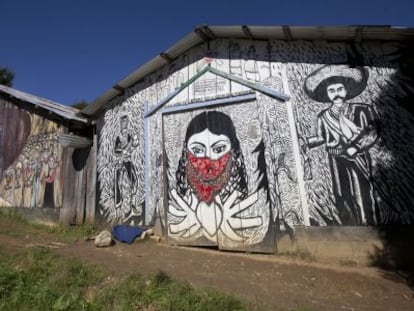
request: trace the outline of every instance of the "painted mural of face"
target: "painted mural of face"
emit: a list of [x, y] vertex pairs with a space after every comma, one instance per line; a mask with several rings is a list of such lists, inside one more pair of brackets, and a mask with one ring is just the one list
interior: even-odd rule
[[192, 192], [196, 195], [198, 200], [206, 203], [210, 205], [227, 185], [231, 185], [232, 190], [237, 190], [242, 198], [247, 195], [247, 188], [246, 175], [243, 157], [232, 120], [229, 116], [221, 112], [215, 111], [209, 111], [203, 112], [193, 118], [187, 128], [183, 148], [182, 155], [176, 173], [178, 193], [183, 196]]
[[327, 86], [327, 94], [331, 102], [336, 105], [340, 105], [344, 103], [347, 93], [346, 89], [343, 83], [334, 83], [336, 84], [331, 84]]
[[248, 192], [246, 169], [240, 143], [237, 137], [236, 129], [230, 116], [222, 112], [216, 111], [205, 111], [194, 117], [188, 125], [184, 141], [182, 153], [176, 173], [176, 188], [172, 187], [169, 193], [168, 215], [172, 216], [169, 225], [170, 234], [178, 239], [191, 240], [203, 236], [215, 244], [238, 245], [248, 239], [238, 231], [245, 228], [251, 229], [260, 227], [264, 224], [263, 217], [253, 207], [259, 199], [259, 191]]
[[229, 137], [223, 134], [218, 135], [210, 132], [207, 128], [203, 132], [197, 133], [191, 136], [189, 140], [187, 145], [187, 149], [197, 158], [203, 158], [207, 157], [213, 160], [217, 160], [227, 153], [231, 150], [231, 143]]
[[127, 116], [122, 116], [120, 120], [120, 121], [121, 130], [126, 130], [128, 127], [128, 123], [129, 121]]
[[189, 162], [186, 166], [190, 184], [200, 200], [209, 204], [213, 201], [215, 196], [223, 189], [228, 182], [230, 177], [232, 151], [231, 153], [231, 142], [228, 136], [221, 134], [215, 134], [206, 129], [203, 131], [192, 135], [189, 139], [187, 145], [187, 150]]

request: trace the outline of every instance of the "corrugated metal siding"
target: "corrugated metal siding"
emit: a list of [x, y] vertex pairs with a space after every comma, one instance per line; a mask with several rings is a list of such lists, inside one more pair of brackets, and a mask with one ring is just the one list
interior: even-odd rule
[[85, 137], [69, 134], [60, 133], [58, 136], [58, 140], [61, 145], [65, 147], [82, 148], [90, 147], [93, 144], [92, 140]]

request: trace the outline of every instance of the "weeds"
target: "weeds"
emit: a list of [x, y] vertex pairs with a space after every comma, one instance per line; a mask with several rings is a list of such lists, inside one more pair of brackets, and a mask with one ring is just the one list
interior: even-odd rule
[[[67, 242], [72, 242], [85, 239], [86, 237], [94, 235], [101, 231], [105, 229], [109, 229], [110, 231], [110, 226], [100, 226], [93, 224], [76, 225], [72, 226], [64, 224], [57, 224], [53, 226], [48, 225], [29, 221], [21, 214], [11, 210], [6, 210], [4, 211], [0, 210], [0, 221], [29, 226], [35, 229], [43, 231], [54, 234], [57, 239]], [[0, 232], [4, 233], [10, 236], [19, 237], [23, 236], [25, 234], [15, 230], [13, 231], [4, 231], [0, 229]]]
[[87, 237], [97, 234], [97, 233], [105, 228], [94, 225], [85, 224], [83, 225], [71, 226], [63, 224], [59, 224], [58, 226], [52, 227], [48, 227], [46, 230], [62, 240], [69, 242], [77, 241], [78, 240], [82, 240]]
[[180, 282], [161, 272], [147, 278], [138, 274], [131, 274], [127, 276], [113, 277], [97, 267], [55, 255], [44, 249], [38, 248], [29, 248], [12, 255], [5, 255], [3, 251], [0, 252], [0, 311], [17, 310], [196, 310], [263, 310], [259, 305], [253, 305], [234, 297], [211, 290], [194, 289], [189, 283]]
[[30, 248], [11, 256], [0, 255], [0, 310], [90, 310], [88, 302], [83, 298], [85, 289], [92, 284], [95, 284], [102, 279], [103, 274], [99, 269], [83, 264], [79, 262], [58, 257], [41, 248]]
[[152, 310], [211, 310], [245, 310], [258, 309], [258, 306], [253, 306], [235, 297], [219, 293], [212, 290], [198, 290], [191, 287], [189, 283], [183, 283], [171, 278], [163, 272], [162, 271], [150, 278], [146, 278], [140, 275], [134, 274], [109, 287], [105, 288], [97, 298], [96, 302], [100, 305], [106, 306], [113, 310], [145, 310], [149, 308]]

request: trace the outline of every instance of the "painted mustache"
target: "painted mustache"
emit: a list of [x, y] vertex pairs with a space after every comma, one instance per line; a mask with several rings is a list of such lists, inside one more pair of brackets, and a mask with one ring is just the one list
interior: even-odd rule
[[334, 100], [339, 99], [345, 100], [345, 97], [343, 97], [339, 95], [338, 95], [334, 97], [332, 101], [336, 101]]

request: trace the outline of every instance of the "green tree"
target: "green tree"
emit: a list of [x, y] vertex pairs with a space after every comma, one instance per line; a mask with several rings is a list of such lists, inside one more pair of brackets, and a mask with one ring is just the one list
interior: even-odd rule
[[89, 105], [87, 101], [83, 100], [76, 102], [71, 105], [72, 107], [77, 109], [82, 110], [88, 106]]
[[13, 72], [6, 67], [1, 67], [0, 70], [0, 84], [10, 87], [14, 86], [13, 85], [14, 76], [15, 76], [14, 72]]

